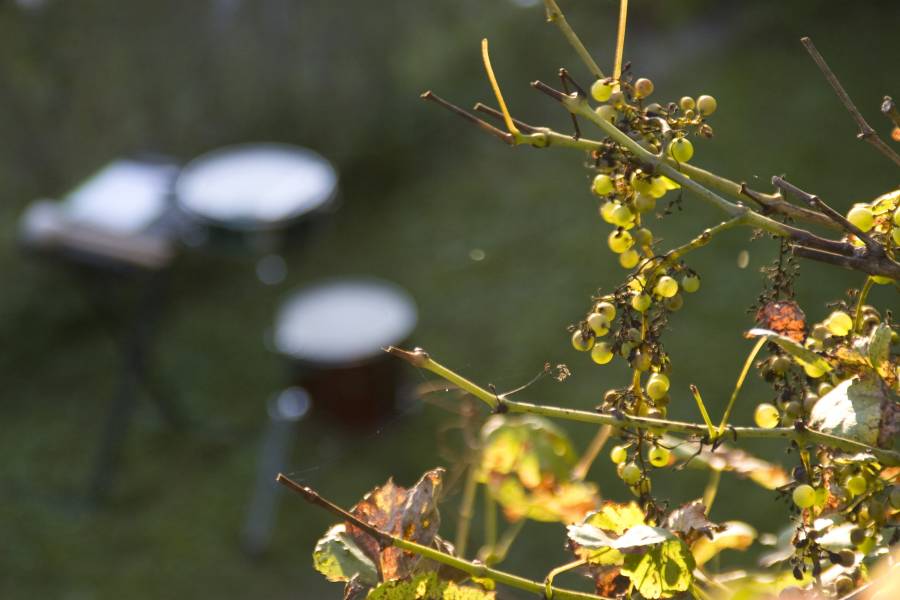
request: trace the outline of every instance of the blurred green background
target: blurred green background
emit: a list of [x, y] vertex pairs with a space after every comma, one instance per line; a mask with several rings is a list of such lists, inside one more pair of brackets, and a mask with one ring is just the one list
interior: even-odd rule
[[[628, 376], [619, 366], [598, 368], [569, 348], [565, 326], [582, 315], [592, 292], [613, 287], [624, 274], [605, 245], [607, 227], [597, 216], [581, 154], [565, 150], [510, 149], [417, 97], [428, 88], [464, 106], [491, 98], [478, 55], [480, 38], [490, 37], [494, 65], [514, 114], [526, 121], [569, 130], [568, 116], [526, 84], [535, 78], [551, 82], [562, 65], [587, 84], [586, 72], [538, 6], [506, 0], [355, 1], [225, 0], [172, 1], [0, 1], [0, 340], [0, 457], [0, 598], [340, 598], [341, 586], [326, 583], [311, 568], [312, 545], [332, 519], [295, 498], [284, 497], [271, 551], [256, 560], [242, 554], [237, 540], [253, 481], [267, 398], [288, 383], [282, 362], [263, 345], [278, 303], [295, 285], [332, 275], [373, 274], [407, 287], [419, 303], [420, 323], [413, 341], [473, 379], [507, 389], [528, 381], [545, 362], [569, 364], [575, 375], [564, 383], [542, 381], [523, 394], [528, 400], [589, 409]], [[257, 283], [251, 260], [188, 255], [178, 263], [158, 344], [158, 368], [209, 430], [172, 433], [145, 402], [128, 443], [124, 470], [107, 507], [91, 511], [81, 500], [114, 383], [117, 351], [66, 270], [26, 258], [16, 247], [17, 220], [26, 204], [39, 197], [58, 197], [106, 162], [127, 153], [153, 149], [185, 160], [222, 145], [263, 139], [311, 146], [335, 162], [341, 176], [343, 205], [324, 232], [289, 256], [289, 281], [274, 288]], [[714, 140], [697, 142], [694, 163], [765, 188], [770, 175], [784, 173], [842, 210], [898, 184], [887, 160], [854, 138], [856, 128], [801, 47], [799, 37], [810, 34], [873, 126], [886, 133], [877, 108], [884, 93], [897, 93], [898, 4], [894, 1], [632, 1], [626, 53], [636, 73], [654, 79], [657, 101], [710, 92], [718, 98]], [[703, 277], [702, 293], [688, 298], [666, 337], [674, 361], [672, 417], [697, 419], [687, 384], [697, 384], [718, 415], [750, 346], [740, 333], [752, 323], [746, 311], [761, 287], [758, 268], [773, 258], [772, 243], [749, 240], [749, 231], [732, 231], [689, 259]], [[456, 415], [420, 402], [371, 435], [357, 436], [320, 423], [302, 423], [290, 472], [346, 506], [392, 475], [405, 486], [439, 463], [438, 431]], [[726, 476], [712, 517], [746, 520], [766, 532], [777, 529], [783, 516], [771, 493]], [[538, 578], [565, 559], [563, 527], [528, 523], [505, 567]], [[560, 3], [602, 66], [610, 69], [617, 1]], [[854, 274], [805, 263], [797, 290], [811, 320], [825, 316], [825, 303], [862, 281]], [[711, 209], [686, 196], [685, 211], [653, 227], [671, 244], [718, 221]], [[698, 497], [705, 479], [701, 472], [658, 474], [653, 489], [676, 502]], [[623, 500], [629, 496], [603, 459], [591, 472], [606, 497]], [[767, 389], [756, 379], [746, 387], [733, 421], [746, 423]], [[443, 533], [451, 537], [459, 485], [450, 485]], [[897, 308], [896, 292], [881, 288], [872, 293], [875, 304]], [[783, 446], [750, 448], [772, 459], [786, 458]], [[590, 427], [567, 427], [580, 446], [593, 435]], [[725, 558], [725, 564], [752, 564], [752, 553]], [[749, 249], [750, 268], [737, 270], [736, 255]]]

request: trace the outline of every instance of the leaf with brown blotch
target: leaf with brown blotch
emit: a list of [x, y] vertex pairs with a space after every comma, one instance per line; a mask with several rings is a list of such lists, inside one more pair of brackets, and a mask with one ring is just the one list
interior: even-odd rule
[[630, 581], [628, 577], [621, 575], [619, 567], [592, 566], [590, 568], [590, 573], [594, 580], [596, 593], [605, 597], [617, 597], [625, 594], [630, 585]]
[[805, 314], [796, 302], [790, 301], [778, 301], [767, 303], [759, 309], [756, 315], [756, 321], [762, 327], [773, 331], [781, 335], [802, 343], [806, 336]]
[[[440, 522], [437, 501], [440, 494], [444, 469], [439, 468], [427, 471], [414, 486], [408, 489], [398, 486], [390, 479], [383, 485], [369, 492], [350, 512], [355, 516], [383, 532], [428, 546], [434, 543]], [[370, 557], [379, 569], [380, 579], [385, 581], [407, 577], [412, 573], [421, 559], [417, 556], [407, 553], [393, 546], [382, 548], [378, 542], [365, 532], [347, 522], [347, 532], [361, 549]]]
[[706, 516], [706, 508], [701, 499], [697, 499], [673, 510], [668, 516], [665, 522], [665, 527], [673, 532], [680, 533], [688, 544], [702, 536], [712, 537], [715, 532], [723, 530], [722, 526], [711, 522]]
[[750, 479], [766, 489], [775, 489], [784, 485], [791, 481], [786, 471], [780, 466], [755, 457], [745, 451], [722, 444], [713, 451], [706, 445], [698, 454], [699, 442], [684, 442], [670, 436], [663, 436], [663, 443], [668, 447], [672, 447], [673, 454], [683, 460], [689, 460], [688, 466], [704, 467], [718, 471], [732, 472], [741, 477]]

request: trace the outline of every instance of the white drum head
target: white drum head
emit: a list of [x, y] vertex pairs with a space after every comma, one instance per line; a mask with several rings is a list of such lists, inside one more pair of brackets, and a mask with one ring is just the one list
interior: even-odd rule
[[191, 162], [183, 169], [176, 182], [175, 192], [178, 204], [187, 212], [209, 222], [232, 229], [253, 230], [278, 228], [303, 215], [320, 208], [333, 198], [337, 187], [337, 174], [329, 162], [314, 151], [294, 146], [277, 144], [249, 144], [220, 149], [201, 156]]
[[412, 333], [417, 321], [417, 311], [413, 300], [407, 293], [393, 284], [371, 279], [335, 280], [301, 290], [285, 302], [276, 318], [274, 342], [278, 351], [298, 360], [315, 364], [341, 365], [355, 363], [381, 354], [383, 347], [402, 342]]

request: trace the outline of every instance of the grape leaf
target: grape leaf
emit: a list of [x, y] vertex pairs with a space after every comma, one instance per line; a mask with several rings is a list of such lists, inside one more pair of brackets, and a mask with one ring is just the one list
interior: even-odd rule
[[725, 445], [719, 445], [714, 452], [706, 445], [701, 450], [699, 442], [684, 442], [670, 436], [663, 436], [663, 444], [673, 447], [673, 453], [678, 457], [689, 461], [688, 466], [702, 466], [713, 470], [733, 472], [738, 476], [748, 478], [766, 489], [775, 489], [784, 485], [791, 481], [786, 471], [778, 465], [761, 460], [742, 450]]
[[360, 549], [347, 532], [345, 524], [338, 524], [331, 527], [317, 543], [313, 555], [314, 567], [330, 581], [348, 581], [356, 577], [359, 583], [371, 586], [377, 584], [379, 580], [376, 567], [372, 560]]
[[459, 585], [453, 582], [440, 579], [435, 572], [421, 573], [411, 579], [389, 581], [381, 584], [369, 593], [366, 600], [492, 600], [496, 597], [494, 591], [486, 591], [478, 587]]
[[746, 335], [750, 338], [764, 336], [767, 340], [776, 344], [793, 357], [802, 366], [809, 365], [825, 372], [831, 371], [832, 367], [824, 358], [790, 338], [779, 334], [770, 330], [759, 328], [755, 328], [748, 331]]
[[[642, 596], [649, 599], [666, 598], [688, 589], [692, 583], [695, 560], [690, 550], [683, 540], [664, 530], [658, 530], [669, 534], [665, 540], [652, 546], [643, 553], [626, 554], [621, 570], [622, 574], [629, 577]], [[648, 535], [645, 539], [649, 540], [658, 537]]]
[[692, 553], [698, 566], [701, 566], [720, 552], [726, 549], [744, 550], [750, 546], [757, 537], [757, 531], [748, 524], [738, 521], [724, 522], [722, 529], [713, 533], [710, 538], [702, 537], [696, 540], [691, 546]]
[[890, 349], [892, 333], [891, 328], [881, 322], [872, 332], [868, 340], [867, 347], [867, 357], [871, 365], [883, 379], [888, 380], [895, 375], [895, 370], [890, 361]]
[[627, 504], [619, 504], [612, 502], [605, 502], [600, 510], [585, 517], [581, 524], [568, 526], [568, 536], [573, 545], [576, 555], [594, 565], [621, 565], [623, 558], [622, 553], [612, 546], [617, 537], [623, 534], [630, 528], [644, 523], [645, 515], [634, 501]]
[[617, 535], [621, 535], [628, 529], [636, 525], [643, 524], [646, 518], [643, 511], [635, 501], [622, 504], [608, 501], [603, 504], [599, 510], [587, 516], [583, 521], [598, 528], [613, 532]]
[[713, 533], [723, 528], [709, 521], [706, 514], [706, 508], [701, 500], [697, 499], [674, 510], [669, 514], [665, 522], [665, 528], [673, 532], [681, 533], [683, 538], [689, 543], [700, 536], [712, 537]]
[[541, 521], [577, 522], [588, 512], [597, 506], [598, 498], [596, 485], [570, 480], [570, 473], [578, 457], [565, 434], [553, 424], [537, 416], [527, 415], [512, 418], [496, 415], [486, 422], [482, 430], [482, 454], [477, 477], [484, 483], [501, 506], [507, 519], [514, 522], [526, 518]]
[[[391, 480], [369, 492], [350, 512], [355, 516], [386, 533], [429, 546], [435, 542], [440, 522], [440, 517], [436, 504], [441, 488], [444, 469], [438, 468], [425, 473], [413, 487], [407, 489], [397, 485]], [[411, 574], [421, 559], [392, 546], [381, 548], [378, 542], [362, 530], [348, 523], [346, 527], [349, 535], [378, 568], [381, 581], [402, 578]]]
[[863, 377], [852, 377], [841, 382], [818, 400], [811, 410], [810, 425], [816, 430], [837, 435], [872, 445], [891, 441], [896, 430], [894, 403], [888, 396], [884, 387], [877, 377], [871, 375]]

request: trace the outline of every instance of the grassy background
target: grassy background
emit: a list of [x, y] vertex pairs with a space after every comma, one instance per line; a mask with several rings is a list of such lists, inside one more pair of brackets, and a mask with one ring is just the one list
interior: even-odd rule
[[[614, 285], [623, 274], [605, 246], [606, 226], [597, 218], [580, 155], [566, 151], [511, 150], [416, 98], [429, 87], [462, 105], [490, 96], [477, 53], [480, 37], [491, 37], [494, 64], [514, 112], [527, 121], [568, 129], [568, 117], [525, 84], [532, 79], [552, 80], [560, 64], [587, 80], [571, 51], [537, 8], [520, 8], [507, 1], [358, 2], [81, 2], [48, 2], [40, 10], [0, 3], [0, 336], [5, 346], [0, 358], [0, 598], [339, 598], [340, 588], [313, 573], [309, 553], [330, 517], [286, 497], [270, 554], [257, 560], [242, 555], [237, 537], [249, 497], [267, 398], [287, 383], [283, 364], [263, 344], [276, 308], [291, 288], [328, 275], [372, 274], [396, 281], [415, 295], [421, 314], [414, 341], [476, 380], [507, 388], [526, 382], [546, 362], [568, 362], [575, 374], [567, 383], [542, 382], [525, 393], [530, 400], [588, 409], [626, 376], [620, 367], [596, 368], [569, 348], [564, 327], [582, 313], [591, 292]], [[88, 511], [81, 500], [114, 381], [118, 353], [69, 273], [23, 257], [15, 246], [17, 217], [33, 198], [58, 196], [105, 162], [124, 153], [156, 149], [185, 160], [226, 143], [269, 140], [308, 145], [334, 160], [342, 176], [342, 209], [315, 239], [288, 254], [289, 280], [276, 288], [258, 285], [250, 259], [188, 255], [177, 263], [158, 343], [158, 369], [209, 430], [171, 433], [145, 403], [127, 445], [126, 467], [108, 508]], [[876, 106], [897, 80], [891, 60], [899, 51], [895, 2], [790, 2], [710, 2], [634, 1], [627, 51], [637, 73], [654, 78], [658, 100], [712, 92], [719, 101], [714, 140], [696, 143], [696, 163], [738, 179], [762, 182], [780, 172], [844, 210], [855, 200], [870, 198], [898, 182], [887, 161], [853, 137], [856, 129], [797, 41], [810, 34], [872, 124], [885, 131]], [[756, 270], [772, 257], [771, 244], [748, 241], [748, 231], [732, 231], [690, 259], [704, 277], [702, 293], [689, 298], [666, 337], [674, 360], [672, 417], [696, 418], [686, 384], [697, 383], [718, 415], [750, 344], [740, 337], [761, 281]], [[435, 435], [452, 416], [435, 406], [417, 405], [362, 439], [321, 422], [302, 423], [290, 470], [346, 506], [391, 475], [408, 486], [427, 468], [444, 463]], [[769, 532], [780, 525], [772, 494], [727, 478], [712, 516], [718, 519], [741, 518]], [[507, 565], [538, 578], [563, 559], [561, 526], [528, 524]], [[562, 4], [603, 66], [610, 64], [616, 2]], [[825, 316], [824, 302], [861, 283], [859, 276], [806, 264], [797, 289], [811, 320]], [[675, 242], [717, 221], [720, 215], [686, 197], [686, 212], [657, 225], [658, 237]], [[697, 497], [705, 478], [690, 472], [658, 475], [653, 489], [677, 502]], [[607, 498], [628, 497], [604, 460], [591, 472]], [[744, 423], [767, 390], [756, 380], [749, 384], [733, 419]], [[451, 533], [458, 487], [450, 487], [445, 532]], [[879, 288], [872, 299], [896, 307], [896, 293]], [[734, 267], [740, 249], [750, 250], [751, 268]], [[593, 431], [572, 425], [572, 437], [583, 445]], [[757, 447], [769, 458], [783, 458], [783, 447]], [[468, 257], [475, 247], [486, 253], [482, 262]], [[753, 553], [728, 560], [748, 565]]]

